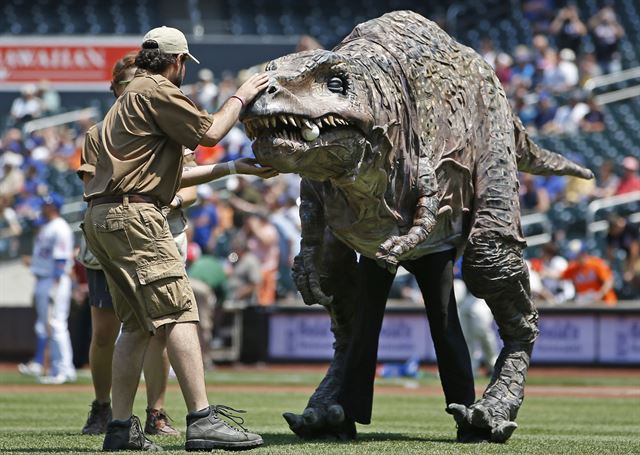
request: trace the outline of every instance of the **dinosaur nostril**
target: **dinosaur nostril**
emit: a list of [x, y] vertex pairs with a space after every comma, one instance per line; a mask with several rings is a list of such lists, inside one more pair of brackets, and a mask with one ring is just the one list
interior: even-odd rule
[[272, 94], [276, 92], [277, 91], [277, 87], [273, 86], [271, 86], [267, 89], [267, 93], [270, 94]]

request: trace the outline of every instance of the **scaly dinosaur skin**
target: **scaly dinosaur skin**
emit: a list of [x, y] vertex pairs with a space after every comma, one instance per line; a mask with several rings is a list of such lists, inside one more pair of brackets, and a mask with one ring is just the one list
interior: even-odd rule
[[356, 270], [355, 251], [395, 273], [398, 264], [451, 248], [464, 255], [463, 272], [468, 289], [475, 295], [486, 300], [493, 313], [505, 345], [495, 365], [495, 373], [482, 398], [469, 407], [452, 403], [448, 409], [462, 430], [472, 431], [498, 443], [506, 441], [517, 426], [514, 421], [524, 396], [524, 385], [533, 344], [538, 334], [538, 314], [530, 297], [528, 273], [522, 254], [525, 243], [521, 232], [517, 171], [593, 178], [592, 172], [534, 144], [515, 115], [493, 70], [470, 48], [460, 45], [432, 22], [410, 11], [397, 11], [359, 25], [335, 48], [288, 55], [268, 63], [271, 84], [244, 114], [243, 121], [249, 135], [256, 138], [253, 149], [259, 161], [282, 171], [301, 174], [302, 249], [294, 264], [294, 278], [306, 304], [323, 304], [329, 311], [336, 340], [333, 363], [302, 415], [287, 413], [285, 417], [294, 432], [304, 438], [355, 438], [355, 423], [345, 415], [338, 398], [354, 310], [354, 286], [348, 285]]

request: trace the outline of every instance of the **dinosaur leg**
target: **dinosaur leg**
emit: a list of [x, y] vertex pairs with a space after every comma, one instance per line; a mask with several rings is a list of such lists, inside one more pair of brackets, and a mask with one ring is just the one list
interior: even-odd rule
[[537, 323], [538, 315], [530, 297], [528, 272], [519, 245], [506, 243], [503, 239], [489, 235], [484, 238], [471, 238], [465, 254], [463, 270], [470, 291], [475, 295], [486, 300], [496, 320], [504, 346], [496, 362], [492, 378], [481, 399], [469, 408], [463, 410], [459, 406], [457, 417], [464, 416], [464, 423], [476, 428], [491, 429], [491, 440], [495, 442], [505, 442], [517, 427], [514, 421], [524, 398], [524, 387], [532, 349], [538, 333]]
[[491, 430], [491, 441], [504, 443], [518, 426], [514, 421], [524, 398], [524, 386], [533, 345], [538, 333], [538, 315], [530, 295], [528, 270], [522, 256], [524, 245], [520, 224], [517, 175], [513, 136], [507, 131], [498, 131], [500, 125], [507, 124], [498, 120], [492, 123], [497, 127], [489, 136], [486, 149], [478, 156], [483, 168], [476, 171], [476, 211], [469, 238], [464, 254], [463, 273], [468, 289], [478, 298], [485, 299], [497, 323], [504, 346], [495, 364], [493, 376], [482, 398], [469, 408], [458, 404], [449, 405], [449, 411], [454, 415], [459, 426]]
[[337, 395], [339, 391], [345, 367], [345, 358], [351, 335], [351, 326], [355, 311], [356, 292], [353, 285], [356, 281], [356, 258], [354, 252], [336, 239], [328, 231], [324, 237], [322, 258], [319, 270], [321, 287], [325, 294], [333, 296], [331, 303], [326, 306], [331, 318], [331, 329], [335, 337], [333, 359], [325, 376], [310, 399], [303, 413], [297, 414], [288, 412], [283, 414], [292, 431], [304, 439], [334, 439], [345, 440], [355, 438], [356, 433], [354, 420], [345, 419], [344, 411], [337, 401]]

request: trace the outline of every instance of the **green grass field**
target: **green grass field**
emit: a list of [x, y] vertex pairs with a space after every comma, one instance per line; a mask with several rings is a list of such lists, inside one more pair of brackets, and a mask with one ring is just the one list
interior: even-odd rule
[[[305, 387], [317, 384], [321, 374], [314, 372], [244, 370], [236, 371], [227, 369], [207, 374], [211, 401], [249, 410], [247, 421], [249, 428], [262, 434], [265, 441], [264, 447], [251, 452], [257, 454], [366, 454], [384, 453], [397, 454], [585, 454], [640, 454], [640, 401], [637, 393], [626, 397], [578, 397], [570, 393], [565, 396], [543, 396], [539, 392], [527, 397], [518, 417], [519, 428], [507, 444], [464, 445], [455, 443], [455, 430], [452, 418], [445, 413], [443, 396], [426, 396], [417, 392], [429, 388], [437, 390], [438, 380], [431, 374], [417, 381], [383, 380], [378, 382], [372, 425], [359, 427], [359, 439], [350, 443], [300, 441], [290, 432], [281, 416], [282, 411], [302, 411], [309, 394]], [[88, 378], [83, 376], [79, 382], [88, 385], [72, 388], [51, 386], [33, 387], [35, 381], [10, 372], [0, 373], [0, 453], [93, 453], [101, 448], [102, 436], [79, 436], [92, 396]], [[577, 374], [560, 377], [531, 376], [529, 384], [536, 387], [553, 386], [556, 394], [559, 386], [617, 387], [640, 388], [639, 377], [589, 377], [578, 370]], [[184, 431], [184, 404], [176, 386], [171, 384], [167, 399], [167, 409], [176, 420], [177, 427]], [[183, 438], [157, 437], [153, 440], [170, 452], [182, 451]], [[140, 389], [134, 411], [140, 416], [144, 415], [144, 390]], [[229, 385], [245, 385], [246, 391], [225, 392]], [[270, 390], [250, 391], [251, 385], [267, 385]], [[397, 386], [409, 386], [404, 390]]]

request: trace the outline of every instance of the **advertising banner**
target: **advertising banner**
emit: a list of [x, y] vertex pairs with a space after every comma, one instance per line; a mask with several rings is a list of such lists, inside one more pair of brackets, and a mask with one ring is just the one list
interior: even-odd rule
[[538, 362], [579, 363], [590, 363], [596, 361], [596, 349], [597, 319], [592, 315], [577, 316], [544, 314], [539, 320], [540, 334], [534, 346], [532, 357], [532, 363]]
[[626, 364], [631, 363], [636, 364], [640, 364], [640, 316], [624, 315], [626, 316], [604, 315], [600, 317], [600, 328], [599, 359], [601, 362]]
[[[330, 329], [330, 319], [326, 314], [318, 313], [308, 314], [275, 314], [270, 317], [269, 324], [269, 356], [274, 359], [304, 359], [327, 360], [332, 358], [334, 337]], [[426, 317], [412, 314], [387, 314], [383, 323], [378, 353], [380, 361], [404, 361], [411, 357], [427, 361], [435, 361], [435, 354]]]
[[[584, 313], [579, 315], [546, 313], [541, 316], [539, 322], [540, 334], [535, 344], [532, 356], [532, 363], [583, 364], [640, 364], [640, 315], [606, 315], [595, 313]], [[274, 313], [269, 318], [269, 355], [271, 359], [312, 360], [331, 360], [333, 353], [332, 347], [333, 339], [328, 314], [315, 313]], [[386, 313], [380, 338], [378, 354], [380, 362], [401, 361], [414, 358], [433, 363], [436, 359], [426, 316], [421, 312], [411, 313]]]
[[0, 39], [0, 91], [13, 91], [28, 83], [37, 83], [43, 80], [49, 81], [56, 89], [77, 91], [88, 90], [108, 90], [112, 67], [117, 60], [127, 53], [139, 49], [139, 40], [134, 37], [130, 39], [97, 38], [85, 39], [42, 37], [38, 38], [18, 39]]

